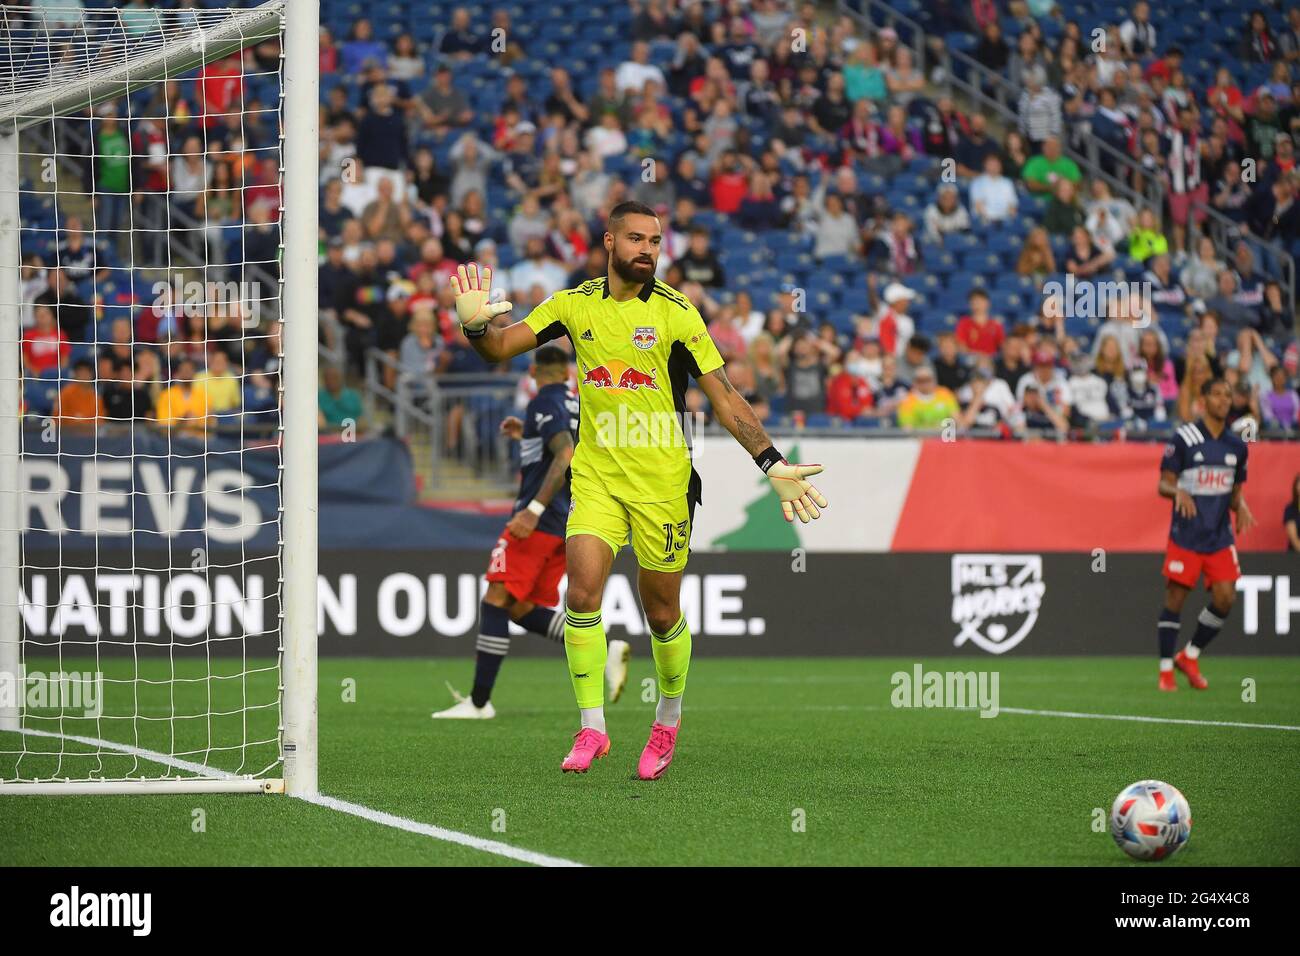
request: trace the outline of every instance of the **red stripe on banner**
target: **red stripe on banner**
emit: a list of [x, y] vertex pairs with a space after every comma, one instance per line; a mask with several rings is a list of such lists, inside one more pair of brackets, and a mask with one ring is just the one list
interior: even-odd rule
[[[892, 543], [894, 551], [1080, 551], [1163, 552], [1168, 536], [1171, 503], [1156, 494], [1163, 445], [1142, 443], [1087, 444], [959, 442], [927, 441], [923, 444]], [[1281, 518], [1295, 477], [1300, 471], [1300, 444], [1283, 442], [1251, 443], [1245, 496], [1259, 526], [1237, 542], [1240, 551], [1281, 551], [1287, 546]]]

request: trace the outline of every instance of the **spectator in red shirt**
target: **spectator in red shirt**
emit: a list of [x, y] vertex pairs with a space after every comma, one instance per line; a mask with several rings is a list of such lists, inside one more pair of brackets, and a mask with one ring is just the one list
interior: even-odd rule
[[877, 327], [877, 335], [886, 354], [900, 355], [906, 343], [911, 337], [915, 329], [915, 321], [907, 312], [916, 296], [914, 291], [900, 283], [894, 282], [886, 286], [883, 295], [886, 304], [878, 316]]
[[733, 214], [738, 211], [747, 193], [748, 187], [747, 180], [734, 152], [728, 151], [719, 160], [711, 188], [714, 209], [725, 214]]
[[408, 269], [407, 277], [418, 283], [425, 273], [432, 274], [439, 286], [449, 283], [450, 277], [456, 270], [456, 263], [446, 257], [441, 241], [433, 236], [424, 241], [420, 251], [420, 259]]
[[336, 72], [339, 64], [339, 49], [334, 41], [332, 33], [328, 27], [321, 25], [319, 32], [319, 71], [322, 75]]
[[708, 327], [710, 337], [724, 360], [743, 359], [747, 353], [747, 347], [742, 333], [738, 325], [733, 308], [728, 305], [719, 310], [718, 315]]
[[1220, 67], [1216, 73], [1215, 84], [1208, 89], [1205, 97], [1207, 106], [1214, 112], [1240, 125], [1244, 125], [1245, 118], [1242, 106], [1243, 96], [1240, 88], [1234, 84], [1231, 71], [1225, 67]]
[[850, 352], [840, 370], [831, 378], [827, 388], [827, 414], [847, 421], [857, 418], [874, 407], [874, 399], [871, 384], [863, 373], [866, 362], [860, 353]]
[[1006, 332], [1000, 320], [992, 317], [989, 311], [990, 300], [987, 293], [982, 289], [977, 288], [972, 290], [968, 298], [971, 313], [959, 319], [956, 329], [956, 336], [959, 348], [963, 353], [990, 356], [996, 356], [999, 352]]
[[1147, 82], [1157, 76], [1161, 76], [1167, 81], [1171, 79], [1174, 73], [1180, 71], [1183, 60], [1183, 53], [1180, 47], [1171, 46], [1164, 55], [1151, 61], [1144, 70], [1144, 76]]
[[65, 366], [72, 350], [68, 338], [57, 326], [53, 310], [48, 305], [36, 304], [33, 310], [34, 326], [23, 333], [21, 349], [25, 369], [36, 377], [48, 370]]
[[231, 106], [242, 98], [243, 88], [243, 79], [240, 55], [234, 54], [219, 61], [206, 65], [200, 72], [198, 77], [201, 94], [202, 124], [206, 127], [212, 127], [221, 122], [224, 114], [239, 111]]

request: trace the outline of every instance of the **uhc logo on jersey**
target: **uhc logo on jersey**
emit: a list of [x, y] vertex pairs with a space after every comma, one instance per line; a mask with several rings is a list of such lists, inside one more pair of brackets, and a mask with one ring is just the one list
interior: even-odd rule
[[1180, 476], [1179, 487], [1193, 496], [1211, 496], [1228, 494], [1233, 490], [1235, 479], [1235, 468], [1224, 465], [1203, 465], [1184, 470]]
[[639, 349], [646, 350], [653, 348], [657, 341], [657, 335], [655, 327], [636, 327], [632, 334], [632, 344]]

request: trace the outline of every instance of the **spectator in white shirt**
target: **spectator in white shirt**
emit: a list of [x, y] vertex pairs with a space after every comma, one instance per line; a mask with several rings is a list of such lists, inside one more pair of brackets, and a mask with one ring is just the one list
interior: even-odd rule
[[1045, 86], [1046, 76], [1042, 68], [1036, 66], [1025, 72], [1026, 88], [1020, 98], [1018, 111], [1021, 130], [1030, 142], [1035, 151], [1040, 151], [1044, 141], [1050, 137], [1060, 137], [1063, 127], [1061, 96], [1054, 90]]
[[1141, 59], [1154, 55], [1156, 51], [1156, 29], [1150, 21], [1150, 8], [1146, 0], [1140, 0], [1133, 8], [1132, 17], [1121, 24], [1119, 32], [1124, 52], [1129, 55]]
[[473, 191], [486, 196], [488, 174], [492, 164], [500, 158], [500, 153], [471, 133], [464, 133], [456, 142], [448, 155], [453, 169], [450, 189], [450, 199], [452, 208], [459, 208], [467, 194]]
[[940, 186], [936, 200], [926, 208], [923, 215], [925, 240], [932, 242], [940, 242], [946, 234], [970, 231], [971, 225], [970, 217], [966, 209], [960, 203], [956, 186], [950, 183], [946, 183]]
[[1041, 346], [1033, 357], [1032, 370], [1024, 373], [1017, 382], [1016, 397], [1018, 403], [1024, 404], [1026, 391], [1035, 387], [1043, 394], [1046, 404], [1055, 411], [1068, 419], [1072, 403], [1072, 397], [1067, 378], [1063, 370], [1056, 365], [1054, 353], [1048, 348]]
[[548, 296], [565, 287], [568, 274], [562, 264], [547, 255], [545, 240], [541, 238], [533, 238], [528, 240], [526, 247], [527, 257], [509, 270], [509, 287], [511, 291], [527, 291], [535, 285], [540, 286]]
[[1086, 356], [1077, 356], [1072, 364], [1072, 373], [1067, 381], [1073, 409], [1087, 422], [1098, 423], [1108, 421], [1113, 416], [1108, 402], [1109, 384], [1096, 371], [1091, 360]]
[[976, 217], [983, 223], [1002, 221], [1016, 216], [1018, 212], [1018, 195], [1013, 182], [1003, 174], [1001, 159], [996, 154], [985, 157], [982, 174], [973, 179], [970, 188], [970, 201]]
[[211, 179], [211, 167], [206, 158], [203, 142], [197, 137], [189, 137], [183, 144], [181, 153], [172, 160], [171, 178], [169, 187], [174, 202], [193, 203], [206, 190]]
[[664, 75], [660, 68], [648, 62], [649, 46], [645, 41], [638, 41], [633, 44], [631, 51], [631, 59], [621, 64], [615, 72], [615, 84], [619, 92], [625, 95], [641, 92], [646, 80], [654, 80], [661, 89], [666, 89], [667, 85]]
[[551, 230], [551, 216], [541, 208], [538, 198], [531, 193], [525, 195], [518, 211], [511, 219], [508, 229], [510, 243], [517, 254], [523, 255], [532, 239], [538, 238], [545, 239]]
[[602, 161], [608, 157], [627, 154], [628, 142], [615, 113], [609, 112], [602, 115], [599, 125], [593, 127], [587, 131], [584, 146], [595, 154]]
[[857, 257], [860, 245], [860, 236], [858, 226], [854, 219], [845, 209], [843, 200], [838, 193], [828, 192], [816, 223], [816, 238], [813, 252], [814, 258], [819, 259], [832, 255], [842, 255]]
[[1091, 184], [1091, 199], [1086, 205], [1086, 228], [1095, 244], [1121, 248], [1133, 230], [1136, 220], [1136, 213], [1133, 207], [1127, 200], [1114, 198], [1105, 182], [1097, 177]]
[[349, 161], [351, 173], [343, 177], [343, 185], [340, 197], [340, 203], [359, 219], [363, 217], [367, 208], [379, 195], [377, 179], [366, 176], [364, 167], [360, 158], [352, 157]]
[[763, 330], [766, 318], [763, 312], [755, 307], [749, 292], [741, 290], [737, 292], [734, 304], [741, 332], [747, 345], [751, 344]]
[[577, 156], [578, 170], [570, 182], [570, 193], [574, 206], [585, 219], [593, 218], [607, 194], [611, 177], [603, 171], [601, 157], [588, 150], [583, 149]]

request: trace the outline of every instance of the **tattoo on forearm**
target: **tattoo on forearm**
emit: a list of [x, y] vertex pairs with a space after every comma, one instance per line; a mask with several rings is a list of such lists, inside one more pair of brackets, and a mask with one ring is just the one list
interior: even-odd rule
[[724, 368], [719, 368], [711, 374], [718, 379], [724, 390], [728, 394], [734, 393], [734, 388], [729, 381]]
[[735, 424], [734, 435], [739, 442], [751, 455], [755, 455], [762, 451], [771, 443], [765, 431], [755, 420], [751, 409], [748, 417], [737, 413], [734, 420]]

